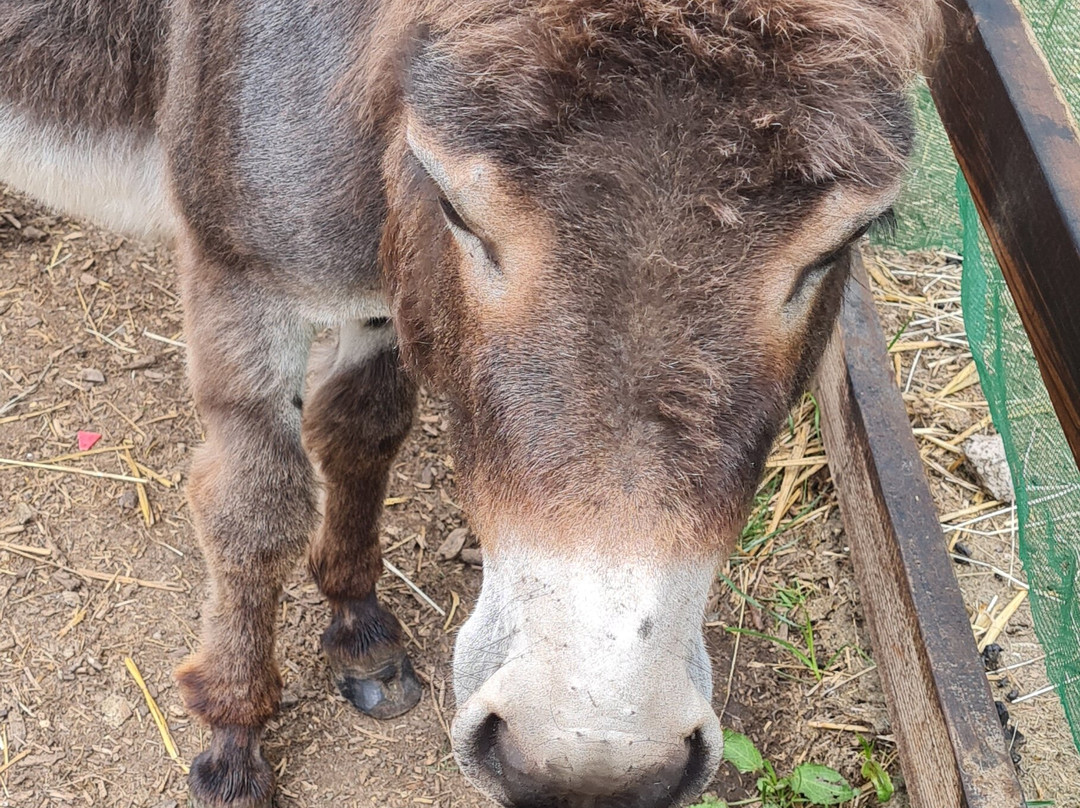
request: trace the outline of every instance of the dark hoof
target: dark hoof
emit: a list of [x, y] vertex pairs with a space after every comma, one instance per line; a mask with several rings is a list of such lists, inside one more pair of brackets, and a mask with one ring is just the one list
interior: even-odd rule
[[188, 774], [190, 808], [271, 808], [274, 788], [274, 777], [271, 767], [256, 748], [246, 747], [220, 742], [216, 733], [210, 749], [203, 752], [196, 757]]
[[337, 671], [336, 681], [341, 694], [364, 714], [383, 720], [400, 716], [416, 705], [421, 698], [422, 688], [408, 657], [403, 651], [398, 651], [397, 656], [373, 671], [362, 671], [355, 668]]

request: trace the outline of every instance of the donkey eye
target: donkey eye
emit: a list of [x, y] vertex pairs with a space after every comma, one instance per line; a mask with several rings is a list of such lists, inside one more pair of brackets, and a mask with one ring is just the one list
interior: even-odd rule
[[440, 196], [438, 201], [443, 214], [449, 225], [472, 235], [475, 235], [470, 227], [466, 224], [464, 220], [451, 203], [444, 196]]
[[844, 247], [826, 256], [803, 268], [789, 292], [784, 304], [784, 308], [791, 308], [796, 304], [802, 304], [812, 295], [821, 282], [835, 267], [840, 258], [848, 252], [850, 245], [845, 245]]
[[473, 258], [481, 261], [487, 266], [497, 269], [498, 263], [495, 253], [491, 246], [472, 229], [445, 196], [440, 195], [439, 200], [440, 207], [454, 237]]

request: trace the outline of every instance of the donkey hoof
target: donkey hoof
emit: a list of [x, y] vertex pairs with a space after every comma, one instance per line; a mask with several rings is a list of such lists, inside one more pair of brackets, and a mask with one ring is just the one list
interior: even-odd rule
[[403, 650], [395, 658], [390, 660], [374, 671], [362, 671], [355, 669], [347, 669], [340, 672], [337, 678], [337, 685], [342, 695], [363, 713], [378, 719], [389, 719], [402, 715], [416, 705], [421, 698], [422, 688], [409, 658]]
[[270, 766], [260, 753], [250, 754], [246, 750], [236, 755], [215, 755], [213, 750], [207, 750], [198, 755], [193, 762], [188, 776], [189, 792], [189, 808], [272, 808], [274, 783], [274, 776]]

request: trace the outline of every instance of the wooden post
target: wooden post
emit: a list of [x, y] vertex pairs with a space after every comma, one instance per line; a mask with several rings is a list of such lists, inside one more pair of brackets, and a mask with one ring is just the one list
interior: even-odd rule
[[830, 469], [835, 481], [862, 602], [869, 624], [875, 659], [882, 680], [912, 808], [1022, 808], [1024, 801], [956, 581], [903, 401], [889, 371], [885, 341], [869, 291], [869, 281], [860, 259], [855, 258], [842, 314], [819, 371], [816, 387]]
[[1080, 464], [1080, 131], [1015, 0], [949, 0], [941, 4], [946, 20], [946, 46], [930, 81], [931, 90], [982, 221], [1027, 332], [1050, 397], [1074, 455]]

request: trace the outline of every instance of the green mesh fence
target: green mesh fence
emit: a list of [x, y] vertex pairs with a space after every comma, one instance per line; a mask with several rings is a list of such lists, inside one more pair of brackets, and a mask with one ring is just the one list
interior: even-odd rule
[[[1016, 494], [1020, 554], [1031, 589], [1030, 597], [1036, 632], [1046, 653], [1046, 667], [1065, 708], [1075, 742], [1080, 750], [1080, 475], [1046, 392], [1031, 347], [925, 86], [915, 91], [919, 136], [909, 183], [897, 206], [899, 228], [888, 244], [905, 249], [940, 247], [963, 255], [962, 302], [966, 330], [995, 426], [1003, 436]], [[1074, 115], [1080, 107], [1080, 0], [1020, 0], [1024, 13]]]
[[1045, 650], [1048, 675], [1057, 686], [1078, 746], [1080, 742], [1080, 590], [1080, 477], [1037, 367], [1036, 361], [1012, 299], [980, 224], [966, 184], [958, 175], [957, 190], [961, 218], [964, 223], [962, 298], [965, 326], [994, 423], [1003, 436], [1014, 485], [1020, 534], [1019, 551], [1028, 579], [1036, 631]]

